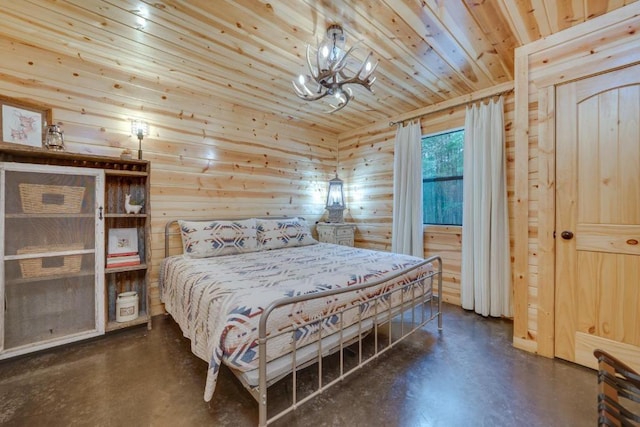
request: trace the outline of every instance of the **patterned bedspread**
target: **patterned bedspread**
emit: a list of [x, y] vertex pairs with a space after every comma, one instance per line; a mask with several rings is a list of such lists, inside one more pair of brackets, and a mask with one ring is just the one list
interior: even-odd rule
[[[166, 258], [161, 266], [160, 283], [161, 297], [166, 309], [173, 317], [190, 340], [192, 353], [209, 363], [204, 399], [208, 401], [212, 398], [220, 365], [222, 361], [237, 370], [244, 371], [258, 368], [258, 322], [263, 309], [277, 299], [344, 287], [374, 281], [421, 262], [421, 258], [323, 243], [313, 245], [199, 259], [190, 259], [181, 255]], [[351, 316], [343, 315], [343, 323], [353, 322], [363, 310], [361, 302], [376, 291], [369, 290], [355, 294], [350, 292], [329, 298], [320, 298], [277, 309], [269, 316], [268, 330], [279, 330], [292, 324], [308, 321], [349, 305], [354, 305]], [[339, 329], [339, 315], [325, 318], [321, 327], [311, 325], [295, 334], [278, 337], [281, 343], [269, 344], [267, 351], [268, 361], [288, 353], [292, 339], [299, 346], [318, 339], [318, 330], [322, 328], [322, 336]], [[381, 288], [387, 289], [395, 285], [408, 282], [412, 278], [405, 275]], [[426, 273], [426, 266], [419, 274]]]

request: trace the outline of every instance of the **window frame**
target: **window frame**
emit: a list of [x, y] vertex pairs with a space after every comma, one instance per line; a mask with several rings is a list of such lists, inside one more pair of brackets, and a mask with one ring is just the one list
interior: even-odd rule
[[[446, 181], [459, 180], [464, 182], [464, 139], [463, 141], [463, 174], [459, 175], [446, 177], [426, 178], [422, 177], [422, 181], [423, 189], [426, 182], [431, 182]], [[465, 132], [465, 126], [456, 126], [458, 127], [449, 128], [445, 130], [440, 131], [422, 135], [421, 138], [421, 149], [423, 146], [423, 139], [428, 138], [435, 137], [440, 135], [462, 131]], [[442, 227], [446, 228], [451, 227], [459, 227], [461, 228], [463, 224], [444, 224], [432, 223], [424, 222], [425, 218], [423, 212], [423, 227]], [[423, 211], [424, 209], [424, 189], [423, 191]], [[464, 198], [463, 201], [464, 204]]]

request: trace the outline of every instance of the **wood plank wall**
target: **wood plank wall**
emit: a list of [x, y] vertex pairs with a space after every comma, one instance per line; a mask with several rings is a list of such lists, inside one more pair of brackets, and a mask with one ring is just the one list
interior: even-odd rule
[[179, 93], [167, 90], [165, 96], [159, 96], [157, 82], [123, 74], [116, 69], [91, 65], [76, 57], [62, 57], [35, 47], [0, 39], [0, 52], [4, 58], [0, 75], [0, 95], [32, 103], [45, 105], [52, 109], [53, 120], [63, 128], [67, 151], [117, 157], [125, 147], [137, 154], [138, 140], [130, 134], [130, 119], [143, 119], [149, 123], [150, 133], [143, 141], [143, 158], [151, 162], [151, 193], [152, 235], [151, 296], [152, 314], [163, 313], [157, 286], [159, 263], [163, 256], [165, 224], [169, 219], [215, 217], [222, 218], [259, 216], [304, 215], [312, 225], [325, 213], [326, 182], [335, 174], [337, 137], [334, 133], [280, 117], [213, 101], [204, 95]]
[[[393, 158], [396, 127], [384, 122], [340, 134], [339, 139], [339, 159], [338, 168], [340, 176], [345, 180], [347, 203], [345, 219], [357, 223], [355, 246], [383, 250], [391, 250], [393, 190]], [[425, 257], [437, 254], [443, 258], [444, 273], [443, 282], [443, 300], [460, 306], [461, 246], [461, 227], [424, 226]], [[514, 94], [505, 94], [505, 128], [510, 228], [513, 236], [514, 179], [515, 175], [514, 154]], [[421, 118], [422, 135], [426, 135], [463, 127], [465, 118], [465, 106], [458, 106], [427, 115]]]

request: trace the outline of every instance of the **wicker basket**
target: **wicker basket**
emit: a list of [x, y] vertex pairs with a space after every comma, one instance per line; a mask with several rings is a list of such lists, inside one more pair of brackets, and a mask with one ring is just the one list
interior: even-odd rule
[[75, 186], [60, 186], [20, 183], [19, 188], [22, 207], [24, 213], [49, 214], [57, 214], [64, 213], [75, 214], [81, 211], [85, 191], [85, 187]]
[[[70, 273], [76, 273], [81, 270], [82, 254], [68, 255], [63, 256], [62, 264], [57, 263], [55, 266], [46, 266], [44, 260], [54, 258], [52, 257], [23, 259], [19, 261], [21, 272], [23, 278], [31, 278]], [[17, 255], [25, 254], [46, 253], [68, 251], [76, 251], [84, 249], [84, 245], [80, 243], [75, 244], [42, 246], [30, 246], [17, 250]]]

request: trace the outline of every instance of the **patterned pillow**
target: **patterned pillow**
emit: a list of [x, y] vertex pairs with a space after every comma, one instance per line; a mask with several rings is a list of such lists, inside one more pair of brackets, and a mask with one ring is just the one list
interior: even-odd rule
[[271, 220], [257, 219], [257, 234], [258, 246], [261, 250], [310, 245], [318, 242], [312, 237], [310, 229], [306, 221], [301, 218], [291, 218], [289, 219], [277, 219]]
[[247, 220], [229, 221], [187, 221], [179, 220], [184, 254], [193, 258], [200, 258], [211, 257], [257, 251], [256, 232], [256, 220], [252, 218]]

